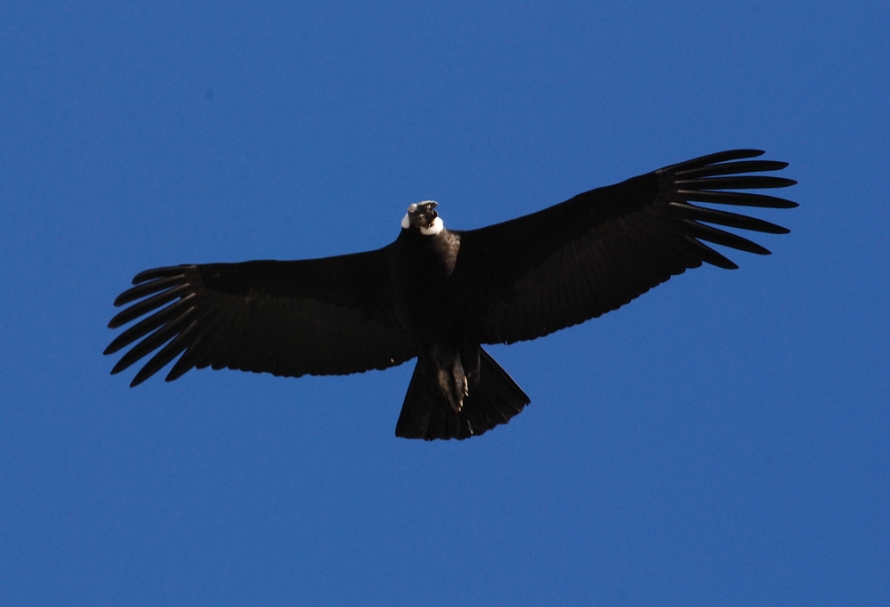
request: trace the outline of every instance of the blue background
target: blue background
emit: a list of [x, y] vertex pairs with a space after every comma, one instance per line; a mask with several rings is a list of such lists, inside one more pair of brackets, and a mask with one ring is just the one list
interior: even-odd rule
[[[5, 2], [0, 12], [0, 605], [489, 605], [890, 605], [890, 436], [888, 183], [890, 179], [890, 4], [883, 2], [622, 2], [250, 2]], [[741, 270], [699, 269], [671, 281], [617, 312], [539, 341], [490, 349], [534, 401], [521, 416], [477, 440], [436, 444], [396, 439], [392, 434], [413, 365], [348, 377], [285, 379], [234, 372], [192, 372], [170, 385], [156, 378], [131, 391], [132, 372], [110, 378], [111, 358], [104, 358], [112, 300], [141, 269], [175, 263], [316, 257], [376, 248], [394, 240], [407, 204], [434, 198], [448, 227], [473, 228], [538, 210], [578, 193], [701, 154], [736, 147], [763, 147], [801, 184], [785, 192], [802, 207], [758, 214], [793, 229], [789, 236], [757, 236], [773, 257], [731, 253]]]

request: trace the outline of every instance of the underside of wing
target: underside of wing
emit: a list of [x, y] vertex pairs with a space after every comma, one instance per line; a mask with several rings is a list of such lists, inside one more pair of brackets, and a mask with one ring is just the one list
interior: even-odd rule
[[136, 386], [178, 357], [165, 379], [171, 382], [192, 368], [227, 368], [285, 376], [346, 374], [395, 366], [415, 356], [410, 336], [400, 328], [391, 301], [386, 250], [303, 261], [260, 261], [164, 267], [143, 272], [134, 277], [134, 286], [115, 299], [115, 306], [128, 306], [108, 323], [113, 329], [137, 320], [110, 344], [104, 354], [111, 354], [130, 347], [111, 371], [116, 374], [151, 354], [130, 384]]
[[591, 190], [543, 211], [481, 229], [461, 233], [461, 246], [456, 272], [475, 295], [480, 340], [484, 343], [505, 343], [533, 339], [612, 311], [675, 275], [705, 263], [732, 270], [738, 266], [703, 242], [708, 242], [756, 254], [770, 254], [764, 247], [724, 229], [730, 228], [777, 234], [788, 233], [787, 229], [759, 219], [698, 204], [777, 208], [797, 207], [793, 201], [743, 190], [786, 187], [796, 183], [786, 178], [751, 174], [784, 169], [788, 163], [753, 159], [764, 153], [757, 150], [734, 150], [706, 156], [664, 168], [612, 186]]

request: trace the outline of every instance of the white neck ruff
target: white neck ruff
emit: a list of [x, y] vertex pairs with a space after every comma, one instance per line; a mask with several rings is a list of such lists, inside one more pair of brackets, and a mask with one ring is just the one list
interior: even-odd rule
[[[420, 230], [423, 235], [432, 236], [441, 232], [444, 228], [444, 223], [440, 217], [436, 217], [434, 220], [432, 225], [428, 228], [421, 228]], [[409, 215], [407, 212], [401, 221], [401, 229], [409, 229], [411, 225]]]
[[444, 223], [440, 217], [436, 217], [432, 224], [429, 228], [421, 228], [421, 234], [428, 236], [432, 236], [437, 234], [441, 232], [444, 228]]

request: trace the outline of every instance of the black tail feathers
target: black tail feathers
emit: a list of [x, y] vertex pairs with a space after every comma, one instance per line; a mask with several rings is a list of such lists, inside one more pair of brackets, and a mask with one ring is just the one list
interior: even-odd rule
[[437, 366], [429, 357], [419, 357], [407, 392], [396, 428], [396, 436], [407, 438], [422, 438], [426, 440], [458, 438], [463, 439], [482, 434], [500, 424], [506, 423], [514, 416], [521, 412], [530, 399], [499, 364], [486, 352], [480, 348], [480, 371], [478, 383], [469, 385], [469, 392], [459, 413], [455, 412], [438, 383]]

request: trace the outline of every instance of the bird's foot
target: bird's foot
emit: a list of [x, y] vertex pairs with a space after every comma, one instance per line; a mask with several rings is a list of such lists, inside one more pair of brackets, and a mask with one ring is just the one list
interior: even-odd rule
[[462, 408], [464, 399], [468, 396], [468, 379], [464, 371], [463, 367], [459, 358], [454, 363], [453, 367], [454, 391], [456, 395], [456, 399], [452, 399], [452, 407], [458, 414]]
[[457, 413], [461, 412], [465, 398], [468, 396], [468, 379], [458, 358], [454, 363], [451, 373], [441, 368], [438, 371], [438, 381], [452, 408]]

